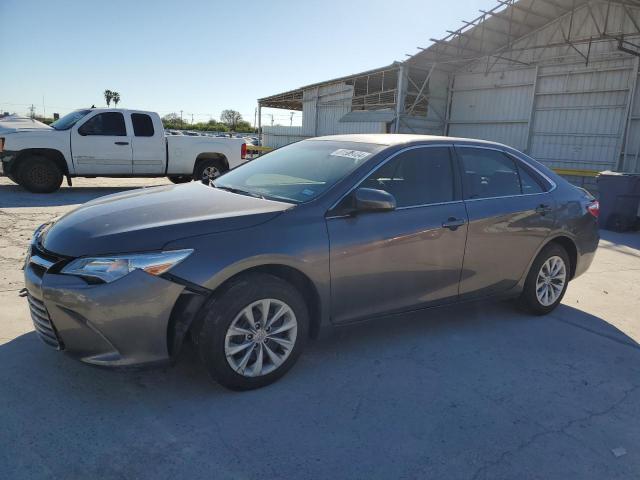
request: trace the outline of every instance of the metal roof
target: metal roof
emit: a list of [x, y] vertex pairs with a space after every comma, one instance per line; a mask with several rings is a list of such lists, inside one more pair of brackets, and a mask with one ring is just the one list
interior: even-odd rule
[[353, 80], [359, 77], [384, 72], [382, 71], [397, 70], [400, 65], [399, 61], [392, 64], [382, 67], [332, 79], [303, 86], [293, 90], [258, 99], [258, 104], [264, 107], [282, 108], [294, 110], [302, 110], [303, 91], [313, 88]]
[[429, 39], [434, 43], [426, 48], [417, 47], [422, 51], [413, 55], [408, 55], [407, 64], [421, 66], [435, 63], [456, 65], [489, 56], [499, 59], [516, 63], [522, 63], [507, 56], [499, 56], [503, 52], [508, 51], [515, 41], [541, 28], [552, 21], [588, 2], [588, 0], [497, 0], [498, 4], [490, 10], [480, 10], [481, 15], [470, 21], [463, 21], [464, 25], [456, 30], [447, 30], [448, 35], [441, 39]]
[[[404, 62], [395, 62], [384, 67], [307, 85], [293, 90], [259, 99], [259, 104], [264, 107], [285, 108], [293, 110], [302, 110], [303, 91], [310, 88], [352, 80], [360, 76], [370, 75], [387, 70], [397, 70], [403, 63], [413, 68], [424, 69], [435, 64], [444, 69], [455, 69], [465, 64], [488, 56], [516, 64], [523, 62], [509, 57], [509, 50], [514, 42], [534, 32], [560, 17], [589, 2], [589, 0], [497, 0], [497, 5], [489, 10], [480, 10], [481, 15], [470, 21], [463, 21], [464, 25], [456, 30], [447, 30], [448, 35], [440, 39], [430, 39], [433, 43], [426, 48], [418, 47], [420, 52], [412, 55]], [[638, 0], [610, 0], [619, 3], [633, 2], [634, 6]]]

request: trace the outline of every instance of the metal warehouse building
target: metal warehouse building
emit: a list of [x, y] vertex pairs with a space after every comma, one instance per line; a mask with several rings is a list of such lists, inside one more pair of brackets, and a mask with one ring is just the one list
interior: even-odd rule
[[498, 141], [522, 150], [580, 183], [587, 183], [596, 172], [604, 170], [640, 172], [640, 0], [498, 0], [499, 4], [441, 39], [431, 39], [432, 44], [406, 60], [373, 70], [310, 85], [257, 100], [259, 108], [268, 107], [303, 111], [302, 127], [262, 127], [265, 145], [275, 147], [305, 138], [326, 134], [388, 132], [434, 134], [479, 138]]

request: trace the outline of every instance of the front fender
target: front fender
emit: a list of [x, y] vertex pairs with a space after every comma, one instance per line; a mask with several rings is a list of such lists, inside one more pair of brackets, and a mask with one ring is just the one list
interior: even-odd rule
[[323, 219], [311, 215], [304, 219], [292, 212], [285, 212], [274, 219], [260, 225], [245, 229], [187, 238], [172, 242], [164, 246], [164, 250], [186, 248], [194, 249], [194, 253], [171, 270], [172, 274], [190, 282], [213, 291], [235, 275], [257, 267], [282, 266], [293, 269], [308, 278], [315, 288], [319, 298], [323, 318], [322, 323], [329, 318], [330, 294], [329, 248], [328, 236]]

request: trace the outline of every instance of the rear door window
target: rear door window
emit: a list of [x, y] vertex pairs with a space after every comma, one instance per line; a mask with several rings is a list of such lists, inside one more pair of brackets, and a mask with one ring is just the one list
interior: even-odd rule
[[518, 169], [513, 159], [499, 151], [481, 148], [459, 147], [457, 151], [462, 161], [465, 199], [478, 199], [518, 195], [522, 194]]

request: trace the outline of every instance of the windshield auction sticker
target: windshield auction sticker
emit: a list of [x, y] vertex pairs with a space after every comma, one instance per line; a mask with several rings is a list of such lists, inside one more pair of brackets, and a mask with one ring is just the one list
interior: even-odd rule
[[357, 161], [359, 161], [365, 158], [371, 154], [368, 152], [361, 151], [346, 149], [339, 149], [334, 151], [329, 155], [337, 156], [354, 159]]

